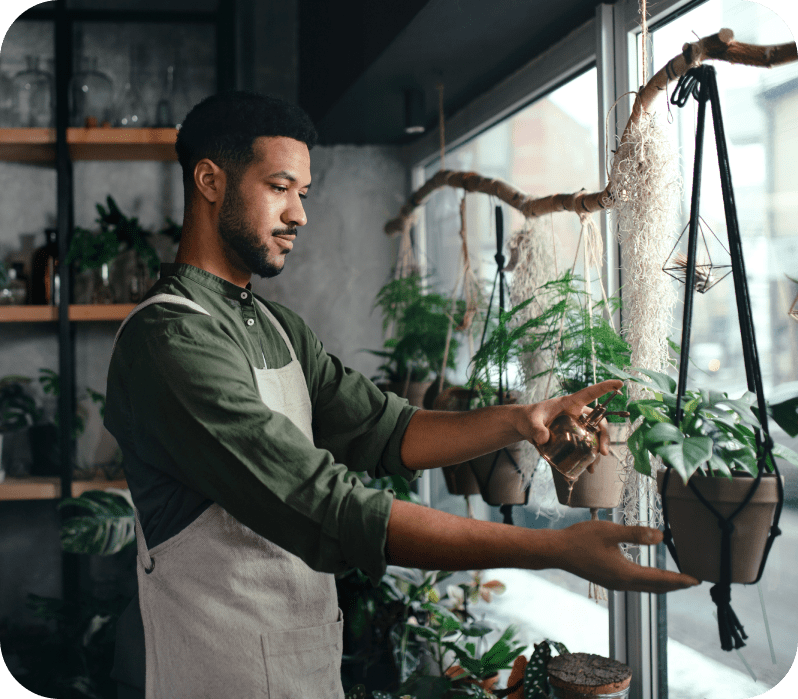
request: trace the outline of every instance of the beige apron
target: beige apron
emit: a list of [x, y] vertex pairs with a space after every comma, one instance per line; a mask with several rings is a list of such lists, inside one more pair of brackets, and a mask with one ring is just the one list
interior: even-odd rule
[[[229, 697], [283, 699], [344, 699], [339, 670], [342, 656], [342, 612], [338, 609], [334, 575], [313, 571], [301, 559], [252, 531], [214, 503], [184, 530], [149, 551], [136, 514], [138, 594], [145, 634], [146, 660], [146, 699], [193, 699]], [[312, 441], [310, 398], [302, 369], [284, 329], [263, 304], [257, 304], [284, 339], [292, 361], [282, 369], [252, 369], [261, 398], [270, 409], [288, 416]], [[178, 296], [162, 294], [147, 299], [127, 317], [117, 333], [117, 340], [128, 320], [142, 307], [159, 302], [183, 304], [210, 316], [200, 305]]]

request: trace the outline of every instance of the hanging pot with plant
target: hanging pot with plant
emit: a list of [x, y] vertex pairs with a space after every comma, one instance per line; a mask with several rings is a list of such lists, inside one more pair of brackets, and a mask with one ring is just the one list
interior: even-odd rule
[[[441, 369], [445, 352], [450, 323], [451, 301], [440, 294], [424, 290], [421, 276], [417, 273], [393, 279], [379, 290], [374, 306], [381, 309], [383, 317], [383, 332], [393, 335], [384, 341], [384, 350], [367, 350], [384, 360], [379, 367], [384, 379], [377, 385], [406, 399], [413, 405], [423, 407], [425, 394], [432, 384], [431, 376]], [[447, 367], [454, 370], [458, 339], [451, 336]], [[455, 304], [455, 323], [465, 310], [464, 303]]]

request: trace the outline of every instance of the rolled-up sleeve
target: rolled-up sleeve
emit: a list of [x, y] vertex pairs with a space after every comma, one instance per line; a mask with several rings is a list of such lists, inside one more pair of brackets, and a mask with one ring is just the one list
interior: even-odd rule
[[317, 445], [327, 449], [351, 470], [368, 472], [373, 478], [399, 474], [409, 481], [417, 479], [421, 472], [406, 468], [402, 462], [400, 453], [402, 437], [412, 416], [417, 409], [393, 393], [383, 393], [368, 379], [361, 374], [345, 367], [337, 357], [327, 354], [319, 341], [315, 340], [318, 383], [313, 411], [314, 438]]
[[[135, 442], [137, 456], [222, 507], [247, 527], [301, 558], [313, 569], [334, 574], [357, 566], [377, 584], [386, 567], [384, 550], [393, 493], [367, 488], [324, 443], [337, 447], [336, 439], [319, 439], [317, 447], [286, 416], [270, 410], [261, 400], [254, 383], [250, 363], [233, 341], [227, 341], [223, 326], [211, 317], [197, 315], [169, 324], [167, 331], [150, 338], [137, 348], [127, 383], [130, 404], [147, 407], [130, 414], [129, 434]], [[348, 392], [356, 397], [366, 396], [371, 409], [366, 421], [380, 436], [369, 438], [365, 427], [359, 443], [357, 436], [349, 439], [350, 448], [342, 450], [349, 455], [365, 444], [380, 453], [356, 459], [356, 466], [371, 460], [395, 467], [407, 408], [396, 400], [381, 398], [357, 381], [358, 387]], [[336, 398], [323, 402], [320, 418], [326, 435], [338, 428], [356, 421], [362, 410], [352, 407], [349, 421], [327, 423], [331, 407], [347, 400], [344, 394], [321, 389], [323, 396]]]

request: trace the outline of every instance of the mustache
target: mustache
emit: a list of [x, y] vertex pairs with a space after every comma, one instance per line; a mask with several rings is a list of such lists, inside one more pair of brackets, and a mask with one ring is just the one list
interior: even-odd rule
[[272, 236], [297, 236], [297, 228], [287, 228], [285, 229], [272, 229]]

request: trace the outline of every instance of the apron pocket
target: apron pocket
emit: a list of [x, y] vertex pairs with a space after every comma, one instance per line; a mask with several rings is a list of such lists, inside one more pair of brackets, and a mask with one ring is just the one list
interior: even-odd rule
[[339, 619], [334, 623], [316, 627], [267, 632], [261, 636], [269, 699], [343, 699], [344, 695], [340, 677], [343, 626], [342, 615], [339, 609]]

